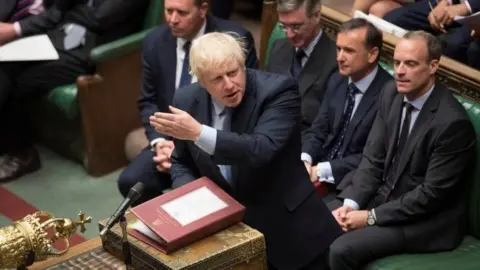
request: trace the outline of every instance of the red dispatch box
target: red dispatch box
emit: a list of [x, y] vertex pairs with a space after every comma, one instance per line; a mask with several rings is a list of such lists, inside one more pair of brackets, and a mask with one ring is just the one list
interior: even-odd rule
[[135, 207], [130, 210], [146, 227], [147, 232], [144, 231], [140, 232], [140, 229], [129, 230], [129, 234], [164, 253], [168, 254], [199, 240], [242, 221], [245, 211], [245, 207], [239, 203], [214, 183], [205, 177], [196, 180], [162, 195]]

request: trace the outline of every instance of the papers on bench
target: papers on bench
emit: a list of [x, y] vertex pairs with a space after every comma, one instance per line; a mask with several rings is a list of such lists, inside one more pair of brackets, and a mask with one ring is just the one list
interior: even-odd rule
[[385, 32], [400, 38], [404, 36], [407, 32], [406, 30], [380, 18], [371, 14], [366, 14], [361, 11], [356, 10], [354, 13], [354, 18], [363, 18], [370, 22], [376, 27], [383, 32]]
[[0, 62], [28, 61], [58, 60], [59, 56], [51, 41], [47, 35], [43, 34], [44, 35], [38, 35], [27, 37], [21, 38], [8, 43], [0, 47]]
[[465, 25], [469, 26], [472, 30], [478, 28], [480, 25], [480, 11], [478, 12], [477, 12], [468, 16], [455, 16], [454, 20], [459, 23]]

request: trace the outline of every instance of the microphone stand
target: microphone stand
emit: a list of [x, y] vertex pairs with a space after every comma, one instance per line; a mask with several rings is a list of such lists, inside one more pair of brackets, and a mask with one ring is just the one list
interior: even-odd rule
[[133, 269], [132, 264], [132, 258], [129, 241], [128, 240], [127, 223], [126, 219], [124, 215], [123, 214], [119, 220], [119, 223], [122, 230], [122, 250], [124, 262], [127, 270], [131, 270]]

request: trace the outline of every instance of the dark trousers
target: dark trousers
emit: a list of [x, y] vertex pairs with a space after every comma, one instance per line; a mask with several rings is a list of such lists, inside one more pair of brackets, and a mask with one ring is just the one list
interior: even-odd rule
[[473, 67], [477, 69], [480, 69], [480, 38], [476, 38], [470, 45], [468, 49], [468, 62], [469, 66]]
[[[366, 226], [366, 227], [348, 232], [337, 238], [330, 246], [328, 261], [331, 270], [352, 270], [361, 269], [367, 264], [373, 260], [391, 255], [403, 253], [406, 251], [406, 240], [403, 230], [397, 227]], [[334, 200], [328, 204], [328, 208], [332, 211], [343, 205], [342, 201], [338, 200]]]
[[28, 102], [40, 98], [48, 91], [58, 86], [74, 83], [79, 75], [88, 74], [93, 73], [93, 67], [90, 66], [84, 57], [80, 57], [74, 52], [68, 52], [58, 51], [60, 60], [50, 61], [28, 62], [4, 62], [0, 63], [0, 120], [2, 124], [1, 140], [8, 142], [7, 148], [14, 148], [23, 147], [31, 141], [29, 127], [25, 111]]
[[[441, 34], [440, 32], [436, 32], [432, 29], [428, 20], [428, 16], [430, 12], [429, 0], [422, 0], [415, 3], [409, 4], [403, 7], [391, 11], [384, 16], [385, 20], [407, 30], [423, 30], [435, 34]], [[444, 44], [444, 55], [468, 65], [468, 59], [467, 50], [472, 39], [469, 34], [471, 30], [467, 27], [454, 22], [449, 26], [447, 28], [447, 34], [442, 35], [441, 38]], [[434, 7], [436, 5], [436, 1], [430, 1]]]
[[121, 174], [118, 180], [118, 187], [121, 194], [125, 197], [128, 193], [131, 187], [132, 187], [138, 182], [142, 182], [145, 187], [141, 198], [138, 199], [133, 205], [137, 205], [161, 195], [163, 190], [170, 188], [172, 183], [170, 175], [165, 173], [161, 173], [156, 169], [156, 165], [153, 160], [154, 153], [147, 147], [127, 166]]

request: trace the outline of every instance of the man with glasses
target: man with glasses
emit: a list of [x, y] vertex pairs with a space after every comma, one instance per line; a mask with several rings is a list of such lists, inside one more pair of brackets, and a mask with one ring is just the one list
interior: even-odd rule
[[326, 33], [323, 33], [320, 22], [321, 0], [277, 0], [277, 9], [280, 27], [282, 27], [287, 37], [274, 42], [270, 53], [269, 62], [266, 67], [267, 71], [288, 75], [292, 76], [297, 79], [302, 102], [301, 106], [302, 120], [302, 131], [310, 126], [314, 120], [324, 95], [327, 81], [331, 74], [336, 71], [337, 66], [336, 57], [336, 47], [335, 42], [328, 37]]

